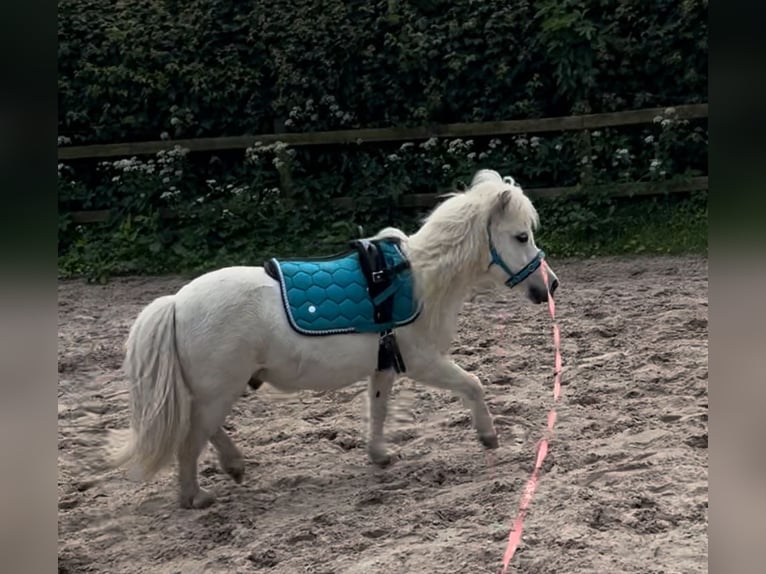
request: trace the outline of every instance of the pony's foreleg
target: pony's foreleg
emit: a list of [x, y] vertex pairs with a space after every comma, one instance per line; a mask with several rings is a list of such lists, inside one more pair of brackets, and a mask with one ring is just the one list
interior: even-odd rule
[[369, 419], [368, 456], [373, 463], [379, 466], [386, 466], [391, 462], [391, 458], [385, 447], [383, 432], [384, 424], [388, 408], [388, 400], [395, 377], [394, 370], [376, 371], [370, 378], [368, 387]]
[[419, 365], [413, 365], [411, 376], [424, 384], [438, 388], [449, 390], [461, 397], [464, 403], [471, 411], [473, 423], [483, 446], [489, 449], [495, 449], [499, 446], [497, 434], [489, 411], [484, 398], [484, 391], [479, 379], [474, 375], [467, 372], [452, 361], [442, 355], [430, 361], [424, 361]]
[[244, 463], [241, 451], [237, 447], [231, 438], [221, 426], [209, 440], [217, 452], [222, 469], [238, 484], [242, 482], [244, 475]]

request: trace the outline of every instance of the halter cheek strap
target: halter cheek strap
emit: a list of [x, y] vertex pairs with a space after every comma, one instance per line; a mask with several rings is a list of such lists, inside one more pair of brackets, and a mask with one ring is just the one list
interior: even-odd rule
[[535, 257], [524, 267], [516, 273], [513, 272], [500, 256], [493, 244], [491, 234], [490, 227], [488, 224], [487, 229], [489, 237], [489, 243], [491, 258], [490, 266], [495, 263], [508, 274], [509, 278], [505, 281], [505, 285], [511, 288], [525, 280], [530, 275], [537, 270], [540, 266], [545, 255], [544, 251], [539, 250]]

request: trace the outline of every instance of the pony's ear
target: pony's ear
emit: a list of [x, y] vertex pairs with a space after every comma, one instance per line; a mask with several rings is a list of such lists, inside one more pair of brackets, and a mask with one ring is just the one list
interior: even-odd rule
[[470, 187], [474, 187], [480, 183], [487, 181], [502, 181], [502, 178], [498, 172], [494, 170], [488, 169], [480, 169], [474, 176], [471, 182]]
[[513, 193], [511, 189], [505, 188], [497, 195], [494, 211], [496, 214], [500, 214], [505, 213], [507, 208], [509, 204]]

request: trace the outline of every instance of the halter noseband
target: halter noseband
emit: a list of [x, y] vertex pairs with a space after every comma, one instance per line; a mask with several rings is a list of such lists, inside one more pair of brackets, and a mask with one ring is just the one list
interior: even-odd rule
[[495, 263], [509, 275], [509, 279], [505, 281], [505, 285], [511, 288], [522, 282], [540, 266], [545, 255], [544, 251], [539, 250], [535, 257], [524, 267], [519, 272], [514, 273], [499, 255], [493, 244], [491, 234], [490, 226], [488, 223], [487, 228], [491, 258], [490, 266]]

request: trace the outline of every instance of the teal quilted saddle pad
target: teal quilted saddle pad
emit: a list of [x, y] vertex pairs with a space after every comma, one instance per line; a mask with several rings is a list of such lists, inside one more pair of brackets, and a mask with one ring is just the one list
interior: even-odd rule
[[[360, 255], [355, 249], [335, 256], [306, 259], [270, 259], [266, 264], [266, 271], [279, 282], [282, 299], [289, 322], [297, 332], [307, 335], [325, 335], [347, 333], [379, 333], [411, 323], [420, 315], [420, 308], [414, 297], [412, 274], [409, 268], [395, 272], [387, 289], [380, 297], [392, 299], [390, 320], [382, 323], [375, 321], [375, 306], [368, 290], [368, 283], [360, 261]], [[385, 261], [385, 268], [390, 269], [407, 261], [396, 242], [378, 241], [377, 245]]]

